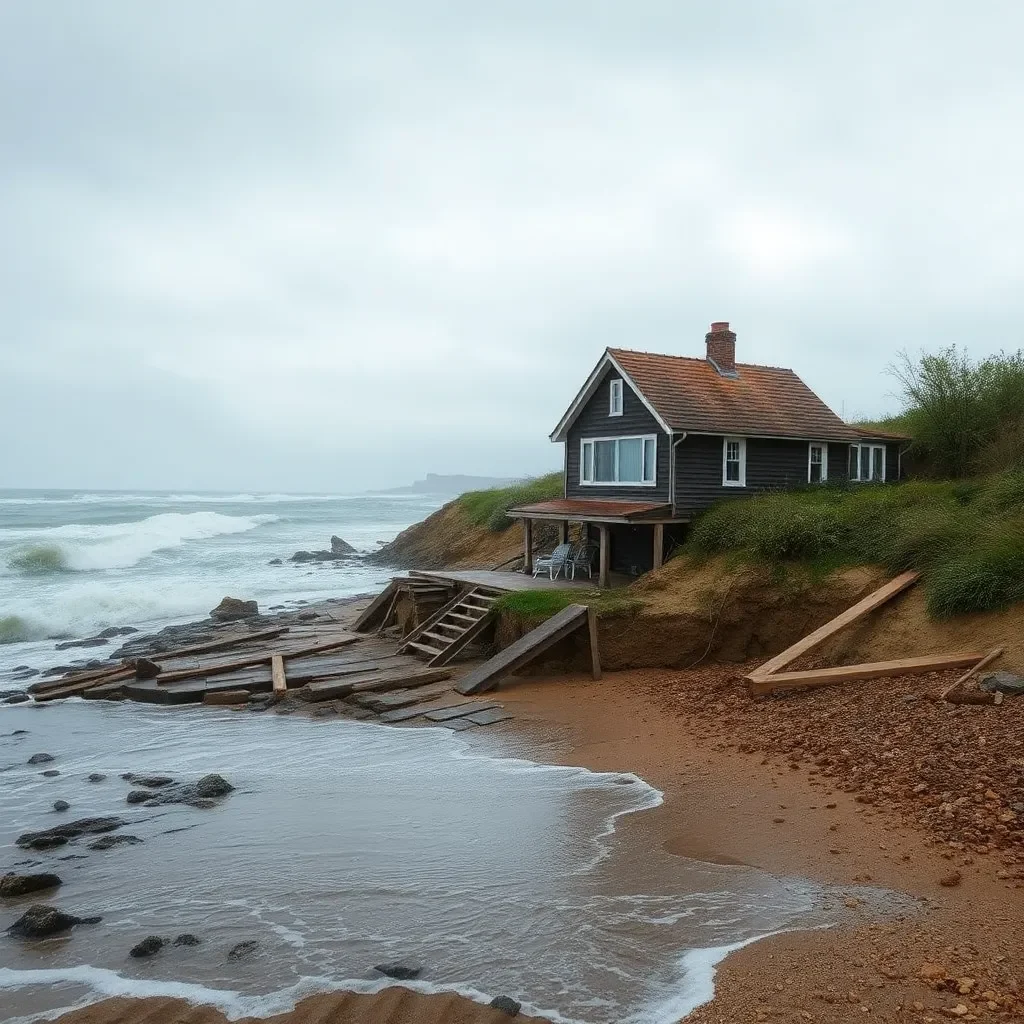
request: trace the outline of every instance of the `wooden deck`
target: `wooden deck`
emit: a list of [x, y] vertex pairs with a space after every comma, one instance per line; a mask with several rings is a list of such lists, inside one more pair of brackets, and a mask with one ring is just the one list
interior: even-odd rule
[[[538, 589], [563, 589], [596, 590], [598, 586], [597, 575], [590, 579], [584, 574], [573, 580], [560, 576], [553, 581], [545, 574], [535, 578], [519, 572], [476, 570], [410, 570], [409, 575], [416, 578], [454, 582], [508, 592]], [[634, 580], [627, 575], [613, 574], [611, 582], [612, 587], [627, 585]]]

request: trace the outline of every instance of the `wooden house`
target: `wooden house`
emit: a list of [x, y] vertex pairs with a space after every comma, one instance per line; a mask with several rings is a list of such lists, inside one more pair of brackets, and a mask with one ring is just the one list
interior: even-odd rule
[[726, 322], [715, 322], [707, 334], [705, 358], [657, 354], [612, 348], [606, 350], [551, 434], [552, 442], [564, 444], [564, 495], [561, 499], [516, 507], [508, 514], [523, 520], [529, 571], [533, 520], [558, 521], [564, 537], [570, 523], [581, 523], [598, 538], [601, 585], [607, 585], [611, 570], [636, 574], [661, 565], [670, 541], [681, 538], [692, 518], [718, 501], [771, 489], [784, 489], [838, 481], [897, 482], [908, 438], [864, 431], [844, 423], [792, 370], [736, 362], [736, 335]]

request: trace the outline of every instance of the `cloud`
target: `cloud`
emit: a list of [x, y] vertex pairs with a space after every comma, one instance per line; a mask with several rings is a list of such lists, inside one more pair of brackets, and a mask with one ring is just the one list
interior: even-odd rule
[[[710, 320], [732, 321], [744, 360], [792, 366], [838, 410], [875, 415], [895, 406], [885, 368], [897, 352], [959, 342], [978, 355], [1018, 344], [1024, 302], [1017, 248], [1024, 224], [1024, 144], [1011, 129], [1024, 92], [1016, 49], [1024, 14], [1011, 4], [867, 3], [849, 9], [798, 0], [779, 5], [580, 2], [440, 5], [237, 2], [149, 5], [103, 0], [87, 5], [5, 5], [0, 11], [0, 349], [5, 391], [20, 398], [0, 408], [0, 427], [8, 438], [23, 432], [29, 394], [48, 418], [25, 460], [0, 462], [0, 485], [62, 484], [148, 485], [322, 489], [404, 482], [427, 471], [529, 473], [561, 464], [545, 437], [607, 344], [699, 355]], [[141, 452], [130, 464], [105, 456], [119, 428]], [[61, 456], [63, 436], [77, 457]]]

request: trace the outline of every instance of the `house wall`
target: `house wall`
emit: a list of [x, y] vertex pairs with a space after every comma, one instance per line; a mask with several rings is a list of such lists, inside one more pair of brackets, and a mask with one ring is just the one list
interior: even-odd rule
[[[609, 416], [609, 380], [619, 375], [613, 368], [609, 367], [589, 400], [580, 411], [567, 436], [565, 459], [566, 467], [566, 483], [565, 494], [567, 498], [587, 499], [635, 500], [654, 502], [669, 502], [669, 438], [629, 385], [624, 380], [623, 393], [623, 416]], [[581, 439], [643, 435], [655, 434], [658, 438], [656, 486], [585, 485], [580, 483]]]

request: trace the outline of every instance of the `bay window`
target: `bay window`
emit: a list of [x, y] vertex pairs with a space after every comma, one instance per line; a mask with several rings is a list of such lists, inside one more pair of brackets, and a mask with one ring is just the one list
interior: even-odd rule
[[656, 482], [657, 442], [656, 435], [628, 437], [587, 439], [581, 440], [581, 483], [589, 485], [623, 485], [654, 486]]

